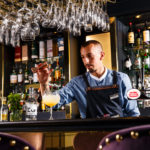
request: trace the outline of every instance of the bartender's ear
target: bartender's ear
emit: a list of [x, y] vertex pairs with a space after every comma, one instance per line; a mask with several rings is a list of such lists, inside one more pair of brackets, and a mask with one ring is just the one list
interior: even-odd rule
[[102, 61], [105, 55], [105, 52], [103, 51], [101, 51], [100, 61], [101, 59]]

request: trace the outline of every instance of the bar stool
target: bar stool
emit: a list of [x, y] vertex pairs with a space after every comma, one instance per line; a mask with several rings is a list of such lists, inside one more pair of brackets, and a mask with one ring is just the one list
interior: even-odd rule
[[4, 133], [0, 132], [0, 149], [3, 150], [34, 150], [36, 149], [32, 146], [25, 140], [17, 136], [12, 135], [7, 133]]
[[119, 130], [111, 133], [105, 136], [100, 142], [97, 148], [97, 150], [149, 150], [150, 148], [150, 125], [144, 125], [140, 126], [137, 126], [124, 129]]

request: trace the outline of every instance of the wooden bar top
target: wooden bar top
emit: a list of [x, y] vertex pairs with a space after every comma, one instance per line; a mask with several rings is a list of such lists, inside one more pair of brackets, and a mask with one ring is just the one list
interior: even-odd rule
[[40, 132], [59, 131], [112, 131], [129, 127], [134, 126], [146, 124], [150, 124], [150, 117], [128, 117], [124, 118], [111, 118], [93, 119], [64, 119], [41, 121], [29, 121], [11, 122], [0, 122], [0, 132], [23, 132], [21, 131], [30, 132]]

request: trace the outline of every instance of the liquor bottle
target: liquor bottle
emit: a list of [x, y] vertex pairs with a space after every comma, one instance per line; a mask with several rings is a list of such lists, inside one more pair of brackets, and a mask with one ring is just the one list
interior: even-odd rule
[[145, 24], [143, 32], [143, 42], [147, 44], [149, 43], [150, 39], [150, 33], [148, 28], [147, 27], [147, 22], [145, 22]]
[[[38, 83], [38, 77], [36, 72], [34, 73], [33, 74], [33, 83]], [[35, 64], [35, 67], [37, 67], [37, 64]]]
[[61, 73], [59, 65], [59, 59], [57, 59], [56, 62], [55, 75], [54, 74], [55, 80], [56, 81], [58, 81], [60, 79], [61, 75]]
[[47, 40], [47, 59], [51, 58], [52, 56], [53, 58], [53, 40], [51, 39], [49, 40]]
[[139, 54], [139, 50], [138, 53], [136, 55], [133, 67], [134, 67], [135, 70], [140, 70], [142, 67], [142, 60]]
[[39, 41], [39, 58], [41, 62], [42, 60], [42, 63], [45, 59], [45, 45], [44, 41]]
[[140, 29], [138, 29], [137, 32], [136, 44], [137, 48], [138, 46], [139, 48], [142, 43], [142, 41], [140, 33]]
[[10, 75], [10, 84], [12, 85], [17, 84], [17, 74], [15, 68], [15, 66], [13, 66], [13, 69], [11, 74]]
[[128, 36], [128, 43], [130, 47], [133, 47], [134, 43], [134, 33], [132, 27], [132, 23], [130, 21], [129, 25]]
[[140, 76], [138, 79], [138, 90], [141, 90], [142, 88], [142, 82]]
[[24, 82], [25, 84], [29, 84], [29, 78], [28, 67], [26, 63], [26, 65], [24, 75]]
[[26, 44], [27, 45], [23, 45], [22, 48], [22, 62], [27, 62], [29, 60], [28, 51], [28, 45]]
[[1, 121], [8, 121], [8, 107], [6, 99], [6, 97], [3, 97], [2, 100], [1, 113]]
[[128, 54], [127, 57], [125, 60], [124, 65], [126, 70], [131, 70], [132, 63], [130, 58]]
[[23, 70], [20, 64], [19, 71], [17, 76], [18, 80], [18, 83], [22, 83], [23, 81]]
[[31, 47], [31, 59], [33, 60], [38, 59], [38, 49], [36, 43], [37, 42], [32, 42]]
[[19, 46], [15, 47], [15, 57], [14, 62], [21, 62], [21, 47], [17, 47]]
[[58, 54], [59, 56], [63, 56], [64, 54], [64, 40], [65, 39], [61, 38], [56, 39], [58, 40]]
[[26, 105], [25, 103], [26, 107], [25, 120], [28, 121], [33, 120], [37, 120], [37, 111], [38, 107], [37, 106], [37, 102], [34, 96], [34, 88], [29, 88], [29, 97], [26, 101]]
[[150, 68], [150, 57], [148, 53], [148, 49], [145, 49], [144, 60], [143, 58], [144, 65], [145, 73], [147, 73], [149, 68]]
[[58, 56], [58, 46], [57, 39], [53, 39], [53, 56]]

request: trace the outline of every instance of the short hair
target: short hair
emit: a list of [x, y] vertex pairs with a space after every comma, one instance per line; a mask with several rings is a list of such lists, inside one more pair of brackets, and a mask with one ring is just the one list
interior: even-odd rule
[[101, 48], [103, 52], [103, 48], [101, 43], [95, 40], [90, 40], [85, 42], [81, 45], [81, 49], [82, 47], [86, 47], [92, 44], [96, 46], [98, 46], [98, 44]]

